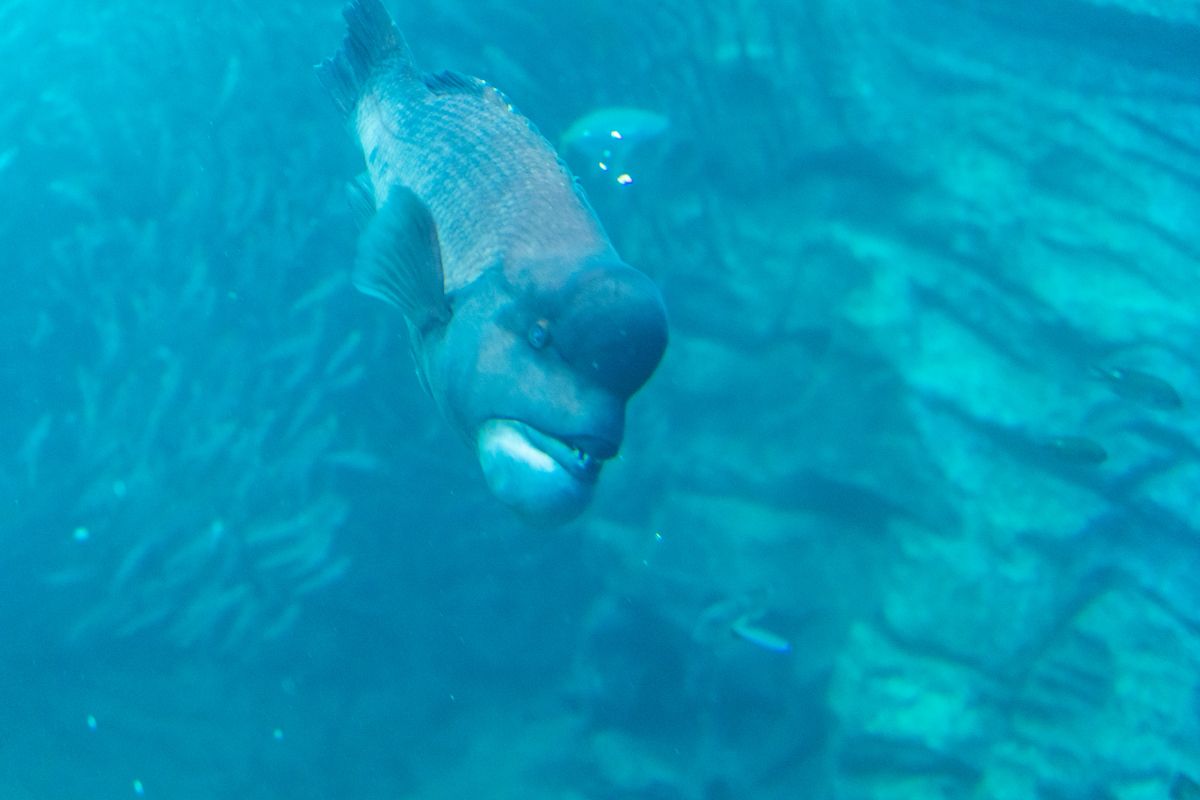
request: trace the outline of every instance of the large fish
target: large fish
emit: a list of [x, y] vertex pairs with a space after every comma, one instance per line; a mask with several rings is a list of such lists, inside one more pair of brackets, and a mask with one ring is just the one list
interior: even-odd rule
[[367, 175], [358, 183], [368, 215], [352, 277], [359, 290], [387, 301], [404, 313], [419, 375], [446, 418], [474, 448], [493, 494], [528, 519], [551, 524], [571, 519], [588, 505], [602, 463], [616, 455], [623, 438], [626, 401], [656, 369], [667, 343], [667, 321], [660, 294], [649, 278], [620, 260], [576, 182], [550, 145], [498, 90], [481, 80], [449, 72], [425, 75], [416, 68], [407, 45], [379, 0], [352, 0], [343, 12], [349, 30], [340, 52], [317, 67], [319, 76], [349, 120], [365, 156]]

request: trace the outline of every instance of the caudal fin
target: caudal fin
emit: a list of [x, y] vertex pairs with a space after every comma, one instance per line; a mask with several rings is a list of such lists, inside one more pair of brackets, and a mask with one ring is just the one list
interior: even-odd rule
[[352, 113], [372, 76], [385, 64], [412, 64], [411, 51], [380, 0], [352, 0], [343, 8], [343, 16], [347, 24], [347, 34], [339, 51], [316, 67], [318, 78], [329, 91], [338, 107], [347, 115]]

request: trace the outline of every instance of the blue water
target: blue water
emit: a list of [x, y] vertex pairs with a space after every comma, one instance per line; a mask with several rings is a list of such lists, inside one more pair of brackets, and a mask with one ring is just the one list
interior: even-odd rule
[[1075, 0], [1048, 7], [1022, 0], [611, 2], [387, 2], [422, 65], [482, 76], [501, 88], [565, 155], [622, 256], [658, 282], [671, 315], [671, 343], [658, 373], [631, 402], [623, 456], [607, 466], [590, 511], [559, 530], [530, 529], [490, 497], [471, 453], [444, 424], [414, 375], [402, 319], [349, 285], [357, 231], [343, 187], [361, 168], [361, 154], [311, 70], [343, 39], [339, 2], [11, 2], [0, 4], [0, 244], [0, 800], [147, 798], [516, 798], [700, 800], [735, 798], [1188, 798], [1200, 796], [1200, 360], [1200, 81], [1200, 11], [1189, 0]]

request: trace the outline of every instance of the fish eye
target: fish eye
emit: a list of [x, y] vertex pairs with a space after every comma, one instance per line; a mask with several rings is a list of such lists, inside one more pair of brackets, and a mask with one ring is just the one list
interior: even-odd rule
[[529, 329], [527, 336], [530, 345], [535, 349], [541, 350], [550, 342], [549, 322], [545, 319], [538, 319]]

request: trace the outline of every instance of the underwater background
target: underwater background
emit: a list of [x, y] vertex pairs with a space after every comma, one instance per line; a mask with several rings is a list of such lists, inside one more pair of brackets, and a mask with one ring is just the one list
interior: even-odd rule
[[630, 405], [627, 440], [584, 517], [556, 531], [528, 529], [489, 496], [473, 460], [416, 382], [400, 318], [349, 286], [357, 231], [343, 189], [362, 159], [311, 68], [341, 43], [340, 1], [0, 2], [0, 634], [0, 800], [147, 798], [531, 798], [661, 800], [752, 798], [1033, 798], [1087, 800], [1200, 797], [1200, 18], [1194, 0], [659, 0], [410, 0], [387, 3], [424, 69], [454, 69], [492, 81], [562, 150], [623, 256], [660, 284], [672, 319], [672, 339], [661, 369]]

